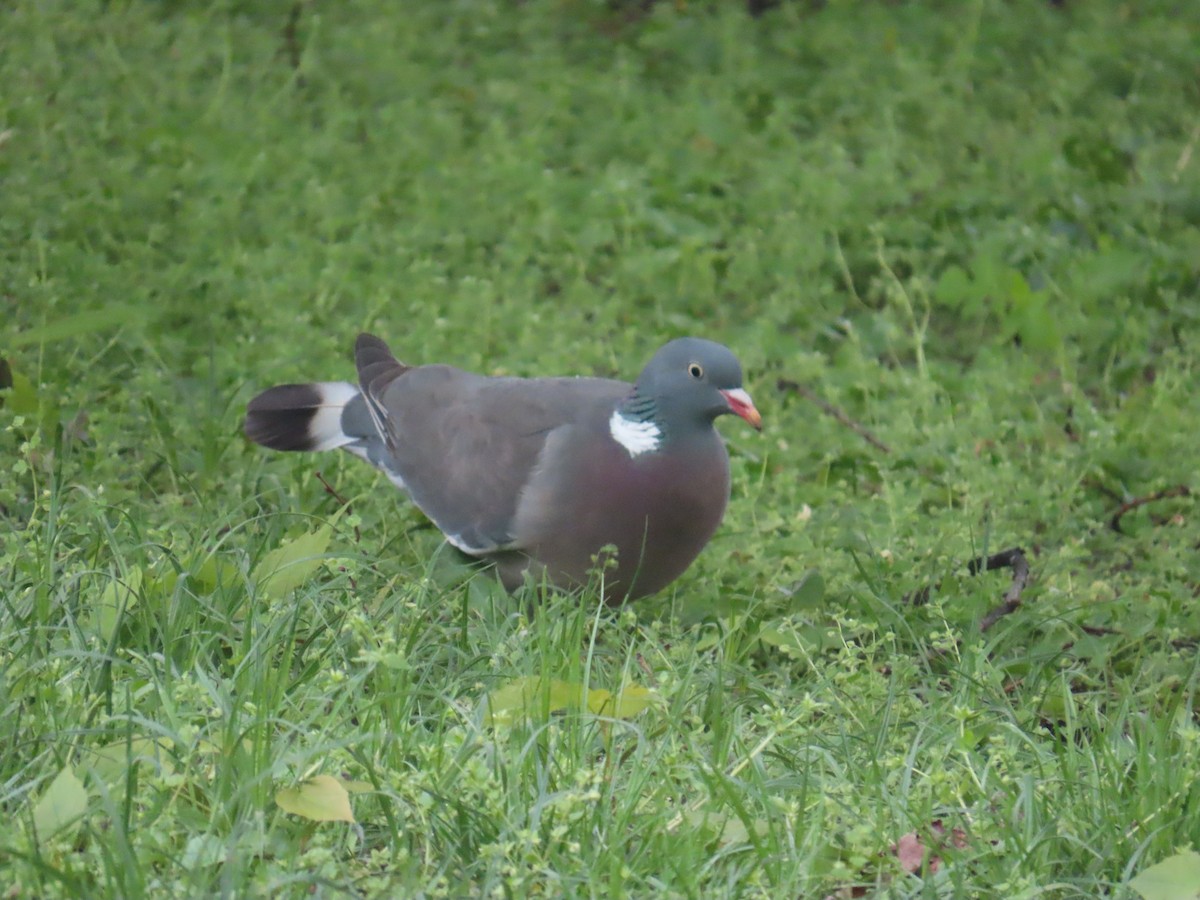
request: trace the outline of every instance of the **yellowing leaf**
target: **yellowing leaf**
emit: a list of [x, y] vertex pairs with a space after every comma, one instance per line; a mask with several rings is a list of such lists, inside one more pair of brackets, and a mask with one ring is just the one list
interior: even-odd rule
[[535, 713], [545, 714], [579, 704], [581, 688], [556, 679], [545, 680], [539, 676], [527, 676], [511, 680], [489, 694], [485, 701], [487, 712], [484, 724], [488, 726], [506, 725]]
[[77, 825], [87, 809], [87, 793], [82, 783], [69, 766], [62, 770], [44, 792], [33, 810], [33, 820], [39, 842], [48, 840], [68, 827]]
[[134, 607], [140, 599], [143, 574], [142, 569], [134, 569], [129, 571], [123, 579], [116, 577], [111, 578], [101, 593], [96, 605], [95, 624], [98, 634], [106, 644], [112, 640], [123, 614]]
[[349, 793], [341, 781], [329, 775], [317, 775], [297, 786], [281, 790], [275, 795], [275, 801], [284, 811], [314, 821], [343, 821], [352, 823], [356, 821], [349, 802]]
[[653, 703], [655, 695], [651, 689], [634, 684], [627, 684], [614, 696], [608, 691], [600, 689], [590, 690], [588, 697], [588, 708], [593, 713], [620, 719], [628, 719], [637, 715]]
[[613, 709], [613, 696], [610, 691], [602, 689], [591, 689], [587, 695], [587, 705], [590, 712], [599, 715], [609, 715], [608, 710]]
[[652, 703], [655, 696], [649, 689], [636, 685], [627, 685], [616, 694], [604, 689], [591, 689], [585, 697], [582, 684], [533, 676], [528, 676], [511, 680], [495, 690], [485, 700], [486, 707], [485, 726], [509, 725], [527, 717], [544, 715], [565, 709], [585, 707], [593, 714], [624, 719], [634, 717]]
[[768, 827], [766, 821], [761, 819], [752, 819], [752, 828], [748, 829], [743, 821], [734, 815], [701, 809], [688, 809], [680, 815], [681, 820], [693, 828], [712, 835], [721, 845], [749, 843], [753, 835], [761, 836], [767, 833]]
[[254, 571], [253, 576], [260, 595], [270, 600], [279, 600], [304, 583], [321, 565], [332, 535], [332, 526], [326, 525], [316, 531], [308, 533], [287, 542], [264, 556]]
[[1130, 887], [1138, 893], [1146, 900], [1197, 900], [1200, 896], [1200, 855], [1194, 851], [1184, 851], [1167, 858], [1141, 872], [1130, 881]]

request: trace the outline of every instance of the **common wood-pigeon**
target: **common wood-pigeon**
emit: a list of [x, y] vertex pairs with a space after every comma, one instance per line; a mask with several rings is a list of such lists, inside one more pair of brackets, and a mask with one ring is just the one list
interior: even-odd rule
[[[713, 420], [732, 412], [760, 430], [761, 418], [743, 384], [740, 363], [726, 346], [694, 337], [672, 340], [657, 351], [634, 384], [609, 379], [485, 377], [445, 365], [410, 366], [397, 361], [380, 338], [361, 333], [354, 348], [359, 381], [291, 384], [270, 388], [249, 402], [244, 428], [249, 439], [272, 449], [294, 451], [343, 449], [370, 462], [407, 493], [453, 545], [464, 553], [494, 563], [504, 587], [512, 591], [529, 575], [567, 589], [582, 586], [602, 572], [604, 597], [614, 603], [655, 593], [681, 575], [709, 541], [722, 519], [730, 492], [729, 457]], [[615, 566], [597, 566], [597, 554], [610, 545], [616, 548]]]

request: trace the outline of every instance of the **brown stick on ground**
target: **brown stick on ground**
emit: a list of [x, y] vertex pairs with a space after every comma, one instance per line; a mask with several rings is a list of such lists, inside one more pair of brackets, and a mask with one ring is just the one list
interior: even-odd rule
[[864, 426], [854, 420], [842, 410], [819, 397], [812, 389], [800, 383], [784, 378], [779, 378], [776, 385], [778, 390], [796, 392], [820, 408], [821, 410], [858, 434], [871, 444], [885, 453], [892, 453], [891, 448]]
[[[997, 553], [987, 557], [981, 557], [971, 560], [968, 564], [968, 572], [972, 575], [1000, 568], [1010, 567], [1013, 571], [1013, 581], [1005, 595], [1002, 604], [988, 613], [981, 622], [980, 629], [985, 632], [1000, 619], [1016, 610], [1021, 604], [1021, 594], [1027, 583], [1030, 575], [1030, 568], [1023, 548], [1015, 547]], [[940, 581], [932, 585], [927, 585], [906, 596], [905, 601], [915, 606], [922, 605], [928, 601], [931, 593], [941, 587]]]
[[987, 631], [1000, 619], [1016, 610], [1021, 604], [1021, 593], [1027, 584], [1030, 574], [1030, 568], [1024, 550], [1020, 548], [1012, 548], [988, 557], [972, 560], [967, 568], [971, 574], [1007, 567], [1012, 569], [1013, 576], [1011, 585], [1004, 595], [1002, 604], [988, 613], [979, 624], [981, 632]]
[[[352, 512], [349, 501], [345, 500], [328, 482], [320, 471], [316, 471], [315, 476], [323, 486], [326, 492], [336, 500], [342, 506], [346, 508], [347, 512]], [[354, 527], [355, 543], [361, 543], [361, 536], [360, 529], [357, 525]]]
[[1111, 529], [1119, 533], [1124, 533], [1121, 528], [1120, 523], [1121, 518], [1127, 513], [1146, 504], [1169, 498], [1186, 497], [1191, 496], [1191, 489], [1186, 485], [1177, 485], [1150, 495], [1134, 498], [1121, 504], [1111, 517], [1109, 524]]

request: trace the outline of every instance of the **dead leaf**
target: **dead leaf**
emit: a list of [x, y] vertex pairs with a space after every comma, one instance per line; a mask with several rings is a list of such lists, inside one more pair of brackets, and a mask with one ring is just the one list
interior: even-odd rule
[[903, 870], [908, 873], [915, 874], [921, 870], [925, 859], [926, 849], [915, 831], [904, 835], [892, 846], [892, 851], [897, 858]]
[[947, 832], [941, 820], [933, 820], [929, 829], [932, 840], [929, 846], [922, 842], [921, 836], [915, 831], [903, 835], [891, 849], [904, 871], [910, 874], [920, 874], [925, 867], [930, 874], [937, 873], [943, 860], [936, 853], [948, 846], [957, 849], [963, 849], [967, 844], [967, 836], [963, 829], [956, 827]]

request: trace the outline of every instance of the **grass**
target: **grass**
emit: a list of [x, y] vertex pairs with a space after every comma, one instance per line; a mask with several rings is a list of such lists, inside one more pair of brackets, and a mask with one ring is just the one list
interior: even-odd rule
[[[0, 426], [0, 875], [8, 896], [393, 896], [1133, 897], [1138, 873], [1200, 843], [1198, 676], [1200, 529], [1193, 496], [1164, 497], [1110, 520], [1122, 503], [1197, 482], [1200, 193], [1193, 3], [788, 3], [754, 19], [737, 3], [658, 4], [644, 16], [590, 1], [304, 4], [274, 3], [16, 3], [2, 12], [0, 126], [0, 351], [14, 374]], [[348, 377], [350, 341], [364, 327], [387, 337], [401, 356], [497, 373], [634, 375], [662, 340], [688, 332], [718, 338], [739, 352], [768, 427], [761, 436], [725, 421], [735, 484], [726, 523], [699, 561], [669, 591], [624, 610], [605, 610], [593, 597], [511, 598], [452, 558], [422, 516], [352, 458], [266, 455], [240, 437], [240, 411], [256, 389], [291, 379]], [[1019, 544], [1033, 571], [1020, 608], [980, 631], [1010, 581], [1006, 572], [966, 575], [966, 560]], [[349, 786], [350, 824], [339, 793], [297, 816], [278, 805], [317, 774]], [[871, 431], [888, 450], [871, 444], [779, 381], [798, 383]], [[913, 835], [942, 859], [915, 873], [892, 848]]]

